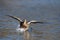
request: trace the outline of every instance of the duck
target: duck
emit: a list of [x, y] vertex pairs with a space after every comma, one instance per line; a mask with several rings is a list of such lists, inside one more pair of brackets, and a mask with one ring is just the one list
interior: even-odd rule
[[39, 23], [43, 23], [45, 22], [40, 22], [35, 20], [27, 21], [26, 19], [22, 20], [19, 18], [15, 16], [7, 15], [8, 16], [18, 21], [19, 23], [18, 28], [15, 30], [22, 32], [24, 32], [28, 30], [31, 23], [32, 24]]

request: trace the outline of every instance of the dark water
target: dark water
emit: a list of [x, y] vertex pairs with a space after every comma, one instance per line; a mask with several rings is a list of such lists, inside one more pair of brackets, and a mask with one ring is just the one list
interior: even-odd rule
[[[0, 0], [0, 40], [60, 40], [60, 0]], [[29, 26], [33, 28], [31, 32], [29, 31], [27, 31], [21, 34], [17, 32], [16, 31], [17, 25], [19, 24], [17, 20], [11, 18], [4, 15], [11, 15], [16, 16], [22, 19], [27, 19], [28, 21], [31, 20], [36, 20], [46, 22], [48, 23], [40, 24], [31, 24], [33, 25]]]

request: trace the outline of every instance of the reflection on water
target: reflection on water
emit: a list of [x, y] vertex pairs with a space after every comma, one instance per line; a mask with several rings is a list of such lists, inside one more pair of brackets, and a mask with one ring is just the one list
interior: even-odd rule
[[[7, 40], [9, 39], [9, 40], [36, 40], [37, 38], [40, 38], [42, 34], [42, 33], [39, 34], [39, 32], [35, 32], [37, 30], [33, 31], [34, 33], [30, 32], [29, 31], [23, 32], [23, 33], [17, 32], [15, 31], [15, 29], [0, 29], [2, 31], [0, 32], [0, 38], [2, 40], [6, 39]], [[36, 37], [38, 37], [36, 38]], [[15, 32], [14, 31], [15, 31]], [[35, 33], [35, 34], [34, 34]]]
[[40, 32], [42, 31], [32, 30], [32, 32], [27, 31], [23, 33], [16, 32], [16, 30], [14, 29], [0, 29], [0, 40], [5, 40], [3, 39], [8, 40], [44, 40], [42, 39], [47, 40], [52, 40], [57, 38], [58, 40], [60, 36], [59, 37], [60, 33], [60, 32], [51, 33], [46, 31], [44, 31]]
[[[22, 33], [17, 33], [16, 31], [14, 32], [15, 29], [0, 29], [1, 30], [0, 35], [0, 39], [3, 40], [5, 39], [8, 40], [8, 38], [11, 40], [11, 39], [14, 40], [21, 40], [19, 39], [24, 40], [33, 40], [33, 36], [32, 33], [31, 33], [27, 31], [21, 34]], [[35, 39], [34, 38], [34, 40], [35, 40]]]
[[27, 31], [25, 32], [24, 33], [24, 39], [27, 40], [31, 40], [32, 38], [29, 32]]

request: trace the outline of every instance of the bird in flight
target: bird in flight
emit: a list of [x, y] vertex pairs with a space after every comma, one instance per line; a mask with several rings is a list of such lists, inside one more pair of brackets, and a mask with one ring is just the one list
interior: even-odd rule
[[30, 24], [41, 23], [43, 24], [45, 22], [39, 22], [35, 20], [32, 20], [28, 22], [26, 19], [22, 20], [19, 18], [15, 16], [7, 15], [8, 16], [12, 18], [17, 20], [20, 24], [17, 26], [19, 26], [16, 30], [21, 32], [26, 31], [30, 28], [29, 27]]

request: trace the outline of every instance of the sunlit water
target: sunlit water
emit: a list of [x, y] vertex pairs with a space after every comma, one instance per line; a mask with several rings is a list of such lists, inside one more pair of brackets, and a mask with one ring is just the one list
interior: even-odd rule
[[[58, 0], [0, 0], [0, 40], [60, 40], [60, 1]], [[47, 23], [41, 24], [33, 24], [29, 26], [33, 28], [31, 29], [32, 28], [28, 29], [31, 31], [27, 31], [23, 33], [17, 32], [16, 29], [19, 23], [18, 21], [9, 17], [5, 16], [6, 15], [11, 15], [16, 16], [22, 19], [27, 19], [28, 21], [32, 20], [36, 20], [45, 22]]]

